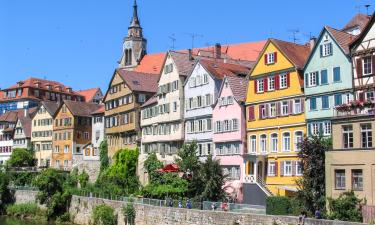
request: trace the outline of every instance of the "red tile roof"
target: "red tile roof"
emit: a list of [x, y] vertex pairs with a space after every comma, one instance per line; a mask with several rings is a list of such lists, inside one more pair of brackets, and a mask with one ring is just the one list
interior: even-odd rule
[[77, 93], [85, 97], [85, 101], [88, 102], [92, 102], [97, 92], [101, 92], [100, 88], [98, 86], [97, 88], [93, 88], [84, 90], [81, 90], [77, 91]]
[[359, 35], [357, 35], [355, 39], [350, 43], [349, 47], [351, 50], [355, 49], [366, 36], [367, 34], [370, 30], [375, 22], [375, 11], [372, 16], [370, 18], [366, 24], [366, 25], [363, 29]]
[[100, 106], [98, 109], [91, 113], [92, 115], [97, 114], [104, 114], [105, 110], [104, 104], [100, 104], [99, 106]]
[[346, 24], [342, 30], [344, 31], [354, 27], [359, 26], [360, 31], [362, 32], [364, 28], [370, 19], [370, 16], [364, 14], [358, 13]]
[[91, 113], [97, 110], [102, 106], [100, 105], [95, 103], [79, 102], [67, 100], [63, 100], [65, 104], [73, 115], [74, 116], [82, 116], [87, 117], [91, 116]]
[[355, 38], [355, 36], [345, 32], [326, 26], [327, 31], [334, 37], [337, 43], [338, 43], [345, 53], [345, 54], [349, 54], [349, 45]]
[[[0, 122], [5, 122], [14, 123], [17, 121], [18, 117], [24, 117], [25, 111], [25, 109], [17, 109], [19, 110], [8, 111], [1, 115], [0, 116]], [[27, 108], [27, 112], [28, 116], [32, 118], [35, 114], [37, 111], [37, 107], [32, 108], [28, 109]]]
[[198, 60], [202, 66], [213, 76], [214, 76], [219, 79], [225, 78], [223, 77], [226, 76], [232, 76], [241, 75], [245, 76], [249, 73], [250, 69], [249, 67], [244, 66], [236, 64], [226, 63], [221, 62], [219, 61], [203, 59]]
[[298, 68], [296, 69], [302, 69], [310, 53], [310, 46], [306, 45], [302, 45], [284, 41], [272, 38], [271, 37], [270, 41], [275, 44], [282, 53]]
[[146, 54], [142, 59], [140, 63], [134, 70], [134, 71], [139, 72], [154, 74], [160, 75], [164, 61], [166, 55], [165, 51], [164, 53], [160, 53]]
[[118, 69], [117, 71], [127, 85], [132, 91], [136, 91], [147, 92], [153, 93], [157, 91], [158, 82], [159, 76], [154, 74], [144, 73], [132, 71], [129, 71], [125, 69]]

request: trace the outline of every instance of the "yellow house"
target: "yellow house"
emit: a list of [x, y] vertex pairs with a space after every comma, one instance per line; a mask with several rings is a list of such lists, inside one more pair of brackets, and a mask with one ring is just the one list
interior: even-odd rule
[[249, 80], [247, 97], [246, 102], [248, 150], [246, 160], [245, 182], [258, 188], [251, 187], [251, 190], [262, 190], [264, 195], [292, 195], [297, 189], [295, 182], [302, 174], [302, 169], [297, 155], [299, 150], [299, 144], [306, 132], [304, 109], [303, 74], [302, 69], [311, 48], [307, 45], [301, 45], [274, 39], [269, 39], [258, 58], [255, 65], [249, 75]]

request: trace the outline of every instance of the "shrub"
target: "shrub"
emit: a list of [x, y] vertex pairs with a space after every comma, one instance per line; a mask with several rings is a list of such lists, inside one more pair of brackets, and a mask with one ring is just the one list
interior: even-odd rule
[[6, 210], [7, 214], [8, 215], [13, 217], [22, 218], [29, 218], [46, 220], [46, 213], [45, 211], [40, 209], [37, 204], [33, 203], [23, 203], [21, 204], [16, 204], [8, 206]]
[[269, 215], [287, 215], [291, 214], [293, 210], [292, 209], [291, 199], [289, 197], [275, 196], [271, 196], [266, 199], [266, 213]]
[[78, 177], [78, 178], [80, 185], [81, 188], [85, 188], [87, 186], [89, 179], [89, 175], [83, 170], [81, 174]]
[[357, 197], [353, 191], [343, 192], [337, 199], [328, 198], [329, 208], [330, 213], [328, 215], [330, 219], [335, 219], [345, 221], [362, 222], [362, 217], [361, 208], [363, 201], [362, 199], [357, 198]]
[[16, 148], [14, 149], [13, 149], [12, 153], [8, 161], [7, 162], [7, 166], [12, 167], [25, 167], [34, 166], [35, 162], [33, 157], [33, 153], [30, 151], [26, 149], [20, 148]]
[[136, 212], [133, 204], [131, 200], [130, 202], [123, 206], [122, 210], [124, 215], [125, 223], [125, 224], [134, 225], [135, 223]]
[[114, 213], [114, 209], [109, 206], [103, 204], [95, 207], [92, 213], [92, 225], [116, 225], [117, 223], [117, 217]]
[[9, 183], [9, 179], [8, 175], [0, 171], [0, 215], [4, 210], [6, 205], [13, 201], [13, 196], [8, 188]]

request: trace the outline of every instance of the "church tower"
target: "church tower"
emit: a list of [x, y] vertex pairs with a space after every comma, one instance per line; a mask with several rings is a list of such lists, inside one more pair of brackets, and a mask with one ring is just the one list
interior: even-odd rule
[[137, 8], [137, 4], [136, 0], [134, 0], [133, 10], [133, 14], [128, 31], [127, 37], [124, 38], [123, 46], [123, 50], [121, 59], [119, 63], [119, 68], [127, 68], [130, 70], [137, 66], [140, 62], [146, 53], [147, 39], [143, 38], [142, 29], [138, 17]]

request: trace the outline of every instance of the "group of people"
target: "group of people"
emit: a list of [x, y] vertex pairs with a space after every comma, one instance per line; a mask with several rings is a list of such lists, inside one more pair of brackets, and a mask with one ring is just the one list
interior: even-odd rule
[[[222, 202], [220, 207], [222, 211], [228, 211], [229, 207], [228, 208], [228, 203], [226, 202]], [[217, 205], [214, 201], [211, 205], [211, 209], [214, 211], [218, 210], [217, 209]]]
[[[188, 209], [192, 209], [192, 204], [190, 200], [188, 199], [186, 202], [186, 208]], [[168, 199], [167, 202], [169, 207], [173, 207], [173, 199]], [[178, 203], [178, 208], [183, 208], [183, 205], [182, 200], [179, 200]]]

